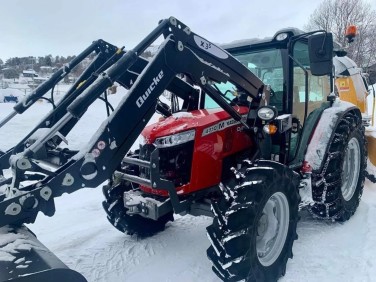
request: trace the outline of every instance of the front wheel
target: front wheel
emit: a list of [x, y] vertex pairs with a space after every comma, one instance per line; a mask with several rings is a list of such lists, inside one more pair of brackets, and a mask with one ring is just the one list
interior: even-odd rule
[[[174, 220], [173, 213], [172, 211], [164, 215], [157, 220], [154, 220], [137, 215], [128, 215], [128, 210], [124, 205], [123, 198], [124, 192], [138, 189], [138, 185], [122, 179], [121, 176], [117, 176], [117, 172], [115, 172], [111, 180], [107, 185], [103, 186], [102, 190], [105, 197], [105, 200], [101, 203], [107, 215], [108, 221], [117, 229], [121, 232], [130, 235], [135, 235], [140, 238], [144, 238], [152, 236], [164, 230], [167, 223]], [[135, 165], [122, 164], [119, 168], [119, 172], [139, 176], [139, 167]], [[137, 150], [136, 152], [127, 154], [127, 157], [135, 158], [139, 158], [139, 153]]]
[[207, 228], [207, 233], [212, 245], [206, 252], [213, 265], [213, 270], [223, 281], [237, 281], [241, 280], [252, 281], [275, 281], [284, 274], [288, 258], [292, 258], [292, 248], [294, 240], [297, 239], [296, 229], [298, 218], [298, 206], [300, 199], [298, 192], [298, 178], [293, 172], [283, 165], [269, 161], [259, 161], [257, 166], [242, 168], [237, 174], [239, 178], [235, 177], [222, 185], [223, 197], [211, 205], [214, 215], [213, 224]]
[[129, 185], [120, 184], [113, 186], [110, 181], [110, 184], [103, 186], [102, 190], [106, 200], [101, 203], [107, 215], [108, 221], [117, 229], [121, 232], [130, 235], [135, 235], [140, 238], [150, 237], [164, 230], [167, 223], [174, 220], [172, 211], [164, 215], [157, 220], [146, 218], [139, 215], [130, 215], [127, 213], [128, 209], [124, 207], [123, 196], [124, 192], [129, 190]]

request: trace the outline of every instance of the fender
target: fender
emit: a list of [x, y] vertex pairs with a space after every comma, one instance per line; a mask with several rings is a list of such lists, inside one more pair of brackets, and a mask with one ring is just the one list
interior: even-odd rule
[[305, 158], [305, 155], [307, 151], [307, 147], [313, 132], [323, 112], [327, 109], [331, 107], [331, 106], [330, 102], [324, 102], [320, 107], [311, 112], [308, 116], [303, 128], [303, 130], [300, 138], [298, 147], [297, 152], [293, 160], [290, 161], [289, 166], [290, 168], [295, 169], [299, 169], [302, 165]]
[[334, 102], [332, 107], [328, 108], [323, 111], [313, 132], [310, 139], [305, 156], [305, 159], [311, 166], [314, 172], [319, 172], [322, 170], [323, 162], [326, 158], [327, 152], [328, 147], [331, 143], [334, 137], [334, 133], [336, 130], [343, 116], [350, 112], [352, 112], [356, 115], [361, 119], [361, 113], [359, 109], [349, 102], [341, 101], [339, 99]]

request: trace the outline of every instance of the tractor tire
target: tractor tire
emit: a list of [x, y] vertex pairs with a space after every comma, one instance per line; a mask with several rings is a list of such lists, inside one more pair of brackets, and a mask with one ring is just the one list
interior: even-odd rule
[[[144, 238], [152, 236], [159, 232], [164, 230], [167, 223], [174, 220], [173, 212], [170, 212], [156, 220], [145, 218], [139, 215], [130, 215], [126, 213], [128, 209], [124, 207], [123, 193], [138, 188], [138, 185], [122, 180], [117, 179], [116, 172], [108, 184], [103, 186], [102, 191], [106, 199], [101, 203], [107, 215], [108, 221], [117, 229], [121, 232], [130, 235], [134, 235], [140, 238]], [[121, 167], [120, 171], [139, 176], [139, 167], [134, 165], [128, 165]], [[130, 157], [138, 157], [138, 154], [133, 154], [126, 156]]]
[[367, 162], [367, 143], [365, 137], [365, 133], [361, 118], [351, 113], [347, 113], [340, 121], [335, 131], [334, 136], [329, 146], [325, 157], [323, 161], [324, 164], [321, 170], [312, 172], [312, 195], [315, 203], [308, 209], [314, 217], [334, 220], [342, 222], [348, 220], [355, 212], [359, 204], [363, 191], [365, 179]]
[[214, 214], [213, 224], [207, 227], [207, 234], [211, 244], [207, 251], [207, 256], [213, 264], [212, 268], [216, 275], [224, 281], [275, 281], [285, 274], [287, 260], [293, 256], [292, 251], [293, 242], [298, 238], [296, 231], [298, 219], [298, 205], [300, 201], [298, 190], [299, 179], [294, 172], [279, 163], [268, 161], [260, 161], [254, 166], [248, 165], [236, 172], [236, 176], [221, 184], [221, 189], [223, 196], [212, 204], [212, 210]]
[[103, 208], [107, 214], [107, 218], [110, 223], [117, 229], [121, 232], [130, 235], [135, 235], [140, 238], [144, 238], [152, 236], [159, 232], [164, 230], [167, 223], [174, 220], [172, 212], [168, 213], [157, 220], [148, 219], [143, 217], [139, 215], [128, 215], [127, 212], [128, 209], [124, 207], [123, 197], [124, 191], [129, 191], [127, 186], [120, 184], [116, 186], [106, 185], [101, 188], [106, 199], [102, 203]]

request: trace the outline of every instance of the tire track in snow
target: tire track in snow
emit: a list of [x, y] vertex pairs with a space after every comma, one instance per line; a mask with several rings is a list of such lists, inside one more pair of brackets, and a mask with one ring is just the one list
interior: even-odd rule
[[302, 217], [298, 225], [297, 231], [299, 238], [295, 243], [293, 248], [294, 258], [288, 261], [286, 273], [286, 276], [280, 279], [280, 281], [296, 282], [300, 281], [311, 282], [322, 281], [326, 282], [339, 281], [363, 281], [352, 277], [353, 273], [352, 269], [359, 269], [362, 265], [363, 257], [362, 248], [368, 234], [368, 230], [365, 224], [368, 206], [362, 201], [357, 212], [350, 220], [344, 223], [332, 222], [323, 220], [313, 219], [309, 213], [305, 211], [301, 212]]
[[142, 255], [142, 263], [133, 266], [131, 271], [127, 273], [127, 281], [150, 281], [151, 277], [156, 281], [180, 281], [184, 282], [199, 281], [220, 281], [212, 272], [210, 263], [206, 258], [206, 250], [209, 245], [206, 235], [205, 227], [211, 222], [211, 219], [203, 217], [195, 217], [187, 216], [183, 217], [177, 216], [175, 222], [169, 224], [167, 229], [154, 237], [146, 239], [152, 248], [152, 252], [147, 252]]

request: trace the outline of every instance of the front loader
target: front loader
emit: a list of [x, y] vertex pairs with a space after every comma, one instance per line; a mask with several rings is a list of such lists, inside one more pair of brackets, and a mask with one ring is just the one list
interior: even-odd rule
[[[288, 258], [292, 258], [292, 246], [297, 237], [296, 229], [299, 209], [307, 207], [316, 218], [345, 221], [355, 213], [363, 190], [367, 152], [361, 112], [356, 106], [337, 100], [334, 90], [333, 55], [337, 52], [333, 47], [332, 35], [324, 31], [306, 33], [293, 29], [281, 30], [271, 38], [259, 41], [244, 41], [220, 47], [194, 33], [180, 21], [172, 17], [164, 20], [132, 50], [125, 51], [105, 42], [103, 50], [96, 47], [88, 51], [97, 53], [96, 59], [59, 103], [55, 105], [53, 110], [22, 140], [11, 149], [0, 154], [0, 168], [6, 172], [0, 178], [0, 213], [0, 279], [7, 281], [85, 281], [82, 276], [69, 269], [47, 250], [23, 224], [35, 222], [38, 212], [51, 216], [55, 213], [54, 198], [87, 187], [95, 188], [106, 182], [103, 188], [104, 200], [103, 205], [110, 223], [121, 232], [142, 237], [150, 236], [163, 230], [174, 214], [204, 215], [213, 217], [213, 223], [206, 228], [210, 244], [207, 255], [217, 276], [224, 281], [275, 281], [285, 273]], [[87, 145], [79, 150], [70, 149], [63, 144], [67, 135], [96, 99], [103, 100], [109, 114]], [[0, 127], [25, 110], [52, 88], [71, 69], [70, 65], [15, 106], [13, 113], [0, 122]], [[112, 108], [105, 93], [115, 82], [129, 90], [116, 108]], [[161, 35], [165, 39], [151, 60], [142, 59], [141, 54]], [[167, 90], [171, 96], [171, 106], [159, 97]], [[161, 115], [158, 123], [147, 125], [155, 112]], [[129, 151], [138, 137], [142, 140], [137, 151]]]

